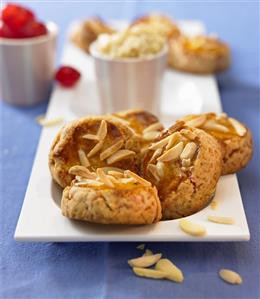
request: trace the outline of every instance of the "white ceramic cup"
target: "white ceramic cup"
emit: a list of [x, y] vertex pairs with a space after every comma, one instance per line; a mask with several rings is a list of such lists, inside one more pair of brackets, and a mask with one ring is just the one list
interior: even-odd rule
[[0, 99], [14, 105], [25, 106], [29, 106], [40, 102], [47, 99], [49, 94], [54, 73], [54, 66], [56, 47], [56, 39], [58, 31], [56, 24], [49, 22], [47, 24], [48, 34], [41, 36], [32, 38], [20, 39], [14, 39], [0, 38]]
[[107, 57], [99, 53], [96, 47], [97, 45], [95, 41], [90, 47], [90, 52], [94, 59], [97, 85], [101, 104], [102, 113], [107, 113], [134, 108], [139, 108], [144, 109], [157, 115], [161, 114], [159, 110], [160, 105], [161, 87], [164, 73], [166, 66], [168, 49], [166, 45], [160, 53], [148, 58], [139, 58], [117, 59]]

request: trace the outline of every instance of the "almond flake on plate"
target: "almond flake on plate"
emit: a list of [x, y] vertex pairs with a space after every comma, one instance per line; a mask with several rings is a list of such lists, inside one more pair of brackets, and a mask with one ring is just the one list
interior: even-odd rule
[[231, 225], [235, 223], [234, 219], [232, 217], [216, 216], [210, 215], [206, 218], [210, 221], [216, 223], [223, 224], [227, 224]]
[[40, 116], [37, 118], [36, 119], [38, 123], [39, 124], [44, 127], [49, 127], [57, 125], [62, 123], [63, 121], [64, 123], [64, 118], [62, 117], [58, 117], [51, 119], [47, 119], [43, 117]]
[[184, 231], [184, 232], [193, 236], [204, 236], [206, 234], [206, 230], [203, 226], [196, 223], [190, 221], [186, 219], [183, 219], [179, 221], [180, 228]]

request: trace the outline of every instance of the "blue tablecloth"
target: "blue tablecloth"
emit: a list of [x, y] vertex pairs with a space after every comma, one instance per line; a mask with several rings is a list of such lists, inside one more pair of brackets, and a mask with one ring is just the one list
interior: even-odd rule
[[[255, 152], [253, 159], [246, 169], [240, 172], [238, 176], [245, 209], [251, 233], [251, 242], [237, 243], [151, 243], [146, 245], [153, 250], [161, 252], [176, 263], [184, 271], [185, 281], [182, 285], [166, 281], [159, 281], [137, 278], [131, 272], [126, 260], [139, 254], [134, 243], [18, 243], [13, 240], [13, 235], [22, 204], [41, 129], [34, 121], [35, 116], [45, 112], [47, 103], [28, 109], [17, 108], [9, 106], [0, 101], [1, 120], [0, 127], [1, 172], [0, 183], [1, 191], [0, 196], [1, 208], [0, 219], [1, 239], [0, 298], [38, 299], [93, 298], [107, 299], [136, 298], [244, 298], [260, 298], [259, 252], [260, 234], [259, 217], [260, 213], [259, 162], [259, 103], [259, 2], [244, 3], [232, 1], [228, 3], [222, 2], [210, 4], [205, 2], [165, 3], [144, 2], [106, 3], [93, 2], [55, 3], [41, 1], [29, 4], [44, 19], [51, 19], [57, 22], [61, 29], [59, 48], [60, 50], [67, 25], [73, 19], [94, 14], [109, 18], [125, 18], [153, 10], [165, 11], [177, 18], [192, 18], [203, 19], [210, 31], [218, 32], [225, 40], [229, 41], [233, 49], [233, 66], [227, 73], [219, 78], [219, 84], [224, 110], [228, 113], [248, 124], [254, 133]], [[226, 284], [218, 278], [217, 271], [223, 267], [230, 268], [240, 272], [245, 282], [239, 286], [233, 286]]]

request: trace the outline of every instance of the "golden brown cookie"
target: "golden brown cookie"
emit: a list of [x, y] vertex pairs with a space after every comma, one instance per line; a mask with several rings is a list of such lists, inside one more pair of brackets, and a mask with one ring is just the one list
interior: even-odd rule
[[106, 116], [100, 116], [96, 117], [87, 117], [74, 121], [63, 127], [56, 137], [51, 147], [49, 158], [49, 166], [53, 179], [62, 187], [69, 186], [74, 176], [67, 171], [74, 165], [82, 165], [91, 169], [95, 169], [99, 167], [116, 167], [124, 169], [129, 169], [135, 172], [138, 172], [137, 161], [137, 154], [140, 150], [140, 141], [136, 136], [135, 132], [128, 126], [112, 117]]
[[157, 117], [151, 113], [147, 111], [140, 109], [130, 109], [132, 110], [128, 110], [117, 112], [112, 115], [121, 119], [126, 122], [126, 124], [132, 128], [135, 132], [137, 135], [141, 136], [144, 140], [145, 141], [152, 141], [160, 135], [160, 133], [164, 128]]
[[169, 65], [173, 68], [182, 71], [194, 73], [205, 74], [218, 72], [223, 71], [229, 67], [231, 58], [230, 55], [230, 50], [228, 45], [215, 38], [205, 36], [187, 37], [182, 35], [178, 38], [170, 40], [169, 45]]
[[151, 14], [149, 15], [143, 16], [139, 18], [135, 19], [131, 26], [135, 26], [145, 24], [143, 25], [148, 25], [156, 32], [157, 32], [166, 38], [170, 39], [171, 38], [175, 38], [179, 36], [180, 36], [180, 31], [176, 24], [168, 16], [157, 14]]
[[115, 30], [111, 28], [100, 19], [98, 18], [93, 18], [85, 21], [81, 23], [77, 31], [72, 34], [71, 39], [73, 43], [86, 52], [89, 53], [89, 48], [90, 44], [96, 40], [100, 34], [104, 33], [111, 34], [115, 32]]
[[161, 207], [156, 188], [152, 187], [150, 183], [130, 171], [114, 170], [105, 172], [101, 167], [95, 172], [90, 172], [86, 169], [84, 174], [84, 166], [80, 168], [76, 166], [70, 170], [75, 174], [77, 174], [76, 179], [72, 184], [64, 189], [61, 204], [61, 209], [63, 215], [72, 219], [82, 220], [95, 223], [110, 224], [149, 224], [158, 222], [161, 217]]
[[218, 115], [214, 113], [205, 113], [207, 114], [193, 115], [189, 115], [181, 119], [188, 125], [199, 128], [205, 131], [216, 138], [221, 146], [222, 150], [223, 158], [223, 162], [222, 175], [227, 174], [234, 173], [238, 171], [247, 165], [250, 160], [252, 156], [253, 150], [252, 135], [250, 131], [246, 126], [235, 119], [228, 117], [225, 113]]
[[149, 149], [146, 153], [141, 168], [141, 173], [144, 178], [151, 182], [157, 187], [162, 206], [163, 219], [173, 219], [187, 216], [196, 212], [205, 207], [214, 194], [218, 180], [220, 176], [222, 167], [222, 160], [221, 149], [217, 140], [202, 130], [185, 126], [184, 122], [177, 122], [174, 126], [163, 132], [157, 142], [150, 145]]

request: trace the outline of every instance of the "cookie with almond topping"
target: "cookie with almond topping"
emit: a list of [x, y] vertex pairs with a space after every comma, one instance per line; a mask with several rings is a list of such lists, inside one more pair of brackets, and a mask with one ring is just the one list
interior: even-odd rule
[[87, 117], [76, 120], [63, 127], [57, 135], [51, 147], [49, 155], [49, 166], [53, 179], [62, 187], [69, 186], [74, 176], [67, 171], [73, 166], [80, 165], [93, 169], [100, 167], [115, 167], [125, 169], [129, 169], [135, 172], [138, 172], [137, 159], [137, 154], [140, 150], [140, 142], [132, 128], [109, 116], [97, 116], [95, 117]]
[[218, 39], [212, 37], [206, 36], [201, 36], [189, 37], [182, 35], [178, 38], [172, 39], [169, 42], [169, 57], [168, 64], [173, 68], [181, 71], [202, 74], [207, 74], [219, 72], [226, 70], [229, 67], [231, 59], [230, 49], [229, 49], [228, 45]]
[[221, 146], [222, 150], [223, 158], [223, 164], [222, 173], [223, 175], [237, 172], [246, 166], [252, 157], [253, 149], [252, 135], [250, 130], [245, 125], [241, 123], [237, 120], [233, 118], [228, 117], [225, 113], [218, 115], [214, 113], [205, 113], [207, 114], [194, 115], [190, 115], [186, 116], [182, 119], [187, 125], [199, 128], [203, 130], [216, 138]]
[[214, 194], [218, 180], [221, 174], [222, 164], [222, 156], [220, 146], [216, 139], [202, 130], [186, 126], [184, 122], [177, 122], [175, 125], [164, 131], [156, 141], [150, 145], [148, 150], [145, 155], [141, 167], [141, 175], [157, 187], [162, 206], [163, 219], [173, 219], [187, 216], [197, 212], [206, 206]]
[[128, 224], [132, 225], [149, 224], [155, 223], [159, 221], [161, 217], [161, 205], [158, 197], [156, 188], [150, 185], [152, 184], [130, 171], [109, 171], [105, 172], [102, 168], [98, 168], [96, 172], [90, 172], [88, 169], [81, 168], [73, 167], [71, 171], [75, 174], [78, 174], [72, 184], [64, 189], [61, 204], [62, 214], [68, 218], [96, 223], [107, 224]]

